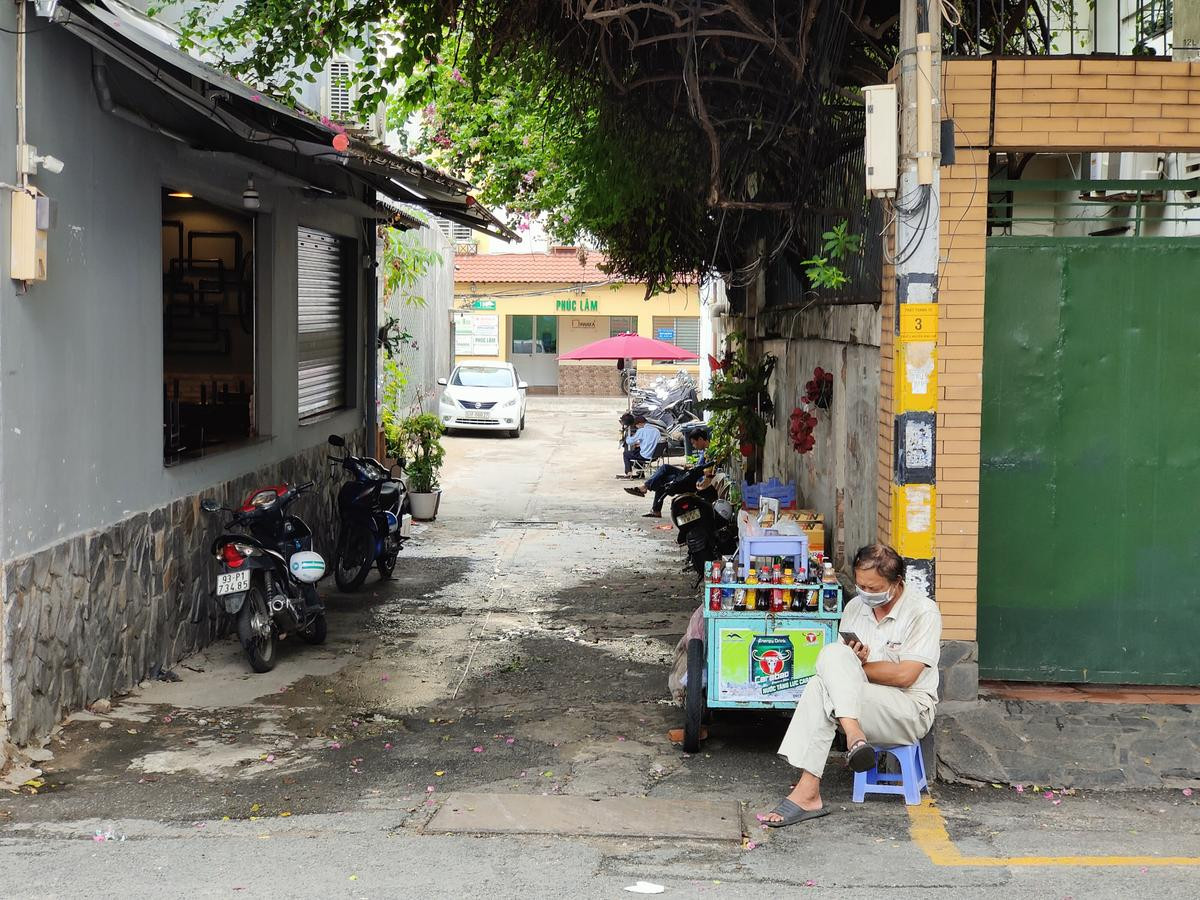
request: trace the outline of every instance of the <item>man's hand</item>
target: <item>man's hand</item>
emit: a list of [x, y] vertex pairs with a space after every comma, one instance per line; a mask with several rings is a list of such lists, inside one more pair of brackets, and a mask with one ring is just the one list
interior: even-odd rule
[[861, 664], [866, 664], [869, 657], [869, 649], [865, 644], [855, 641], [853, 642], [848, 642], [847, 646], [854, 652]]

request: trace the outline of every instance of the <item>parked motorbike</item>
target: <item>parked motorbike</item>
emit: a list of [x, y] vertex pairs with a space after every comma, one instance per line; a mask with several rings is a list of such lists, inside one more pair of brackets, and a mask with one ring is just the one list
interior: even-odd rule
[[[213, 598], [219, 609], [234, 617], [238, 635], [253, 671], [268, 672], [275, 666], [278, 641], [295, 632], [310, 644], [321, 644], [328, 634], [325, 611], [315, 586], [325, 573], [325, 561], [312, 548], [312, 533], [300, 517], [286, 514], [291, 505], [312, 488], [312, 481], [292, 488], [285, 484], [255, 490], [239, 510], [231, 510], [208, 498], [200, 504], [207, 513], [231, 513], [222, 534], [214, 541], [211, 552], [221, 565]], [[199, 605], [192, 621], [199, 621], [201, 615]]]
[[339, 435], [331, 435], [328, 440], [330, 445], [344, 450], [342, 457], [328, 456], [331, 465], [341, 467], [350, 479], [341, 488], [338, 495], [339, 529], [334, 562], [334, 578], [340, 590], [350, 592], [360, 588], [374, 564], [382, 579], [390, 578], [395, 568], [397, 557], [405, 542], [408, 524], [411, 520], [411, 506], [404, 480], [395, 477], [374, 458], [352, 456], [345, 448], [345, 441]]
[[723, 498], [725, 475], [717, 475], [714, 484], [702, 490], [679, 493], [671, 502], [672, 521], [678, 531], [677, 542], [687, 547], [687, 565], [702, 579], [706, 563], [735, 553], [738, 545], [738, 530], [732, 506], [727, 499]]

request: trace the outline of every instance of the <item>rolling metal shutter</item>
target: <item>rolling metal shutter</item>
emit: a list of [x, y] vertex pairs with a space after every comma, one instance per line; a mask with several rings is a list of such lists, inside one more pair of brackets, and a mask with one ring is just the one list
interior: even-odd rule
[[308, 228], [298, 228], [298, 317], [299, 361], [298, 372], [299, 416], [301, 420], [346, 406], [346, 345], [344, 273], [342, 240], [336, 236]]
[[674, 340], [667, 341], [682, 349], [697, 353], [699, 352], [700, 336], [700, 322], [699, 317], [666, 317], [654, 316], [653, 321], [654, 337], [657, 337], [660, 329], [670, 329], [674, 331]]

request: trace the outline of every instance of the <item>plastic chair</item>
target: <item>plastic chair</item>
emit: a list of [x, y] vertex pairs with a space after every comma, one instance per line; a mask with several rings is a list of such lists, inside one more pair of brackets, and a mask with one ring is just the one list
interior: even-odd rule
[[[907, 805], [919, 805], [921, 801], [921, 792], [929, 790], [920, 743], [909, 745], [875, 747], [876, 766], [869, 771], [855, 773], [852, 800], [856, 803], [863, 803], [867, 794], [902, 795]], [[892, 754], [900, 764], [900, 774], [881, 773], [877, 770], [882, 754]]]

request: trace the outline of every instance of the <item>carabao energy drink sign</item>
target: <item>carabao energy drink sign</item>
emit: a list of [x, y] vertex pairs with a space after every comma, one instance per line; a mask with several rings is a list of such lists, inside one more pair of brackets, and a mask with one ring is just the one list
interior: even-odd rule
[[789, 637], [780, 635], [756, 635], [751, 645], [750, 658], [750, 680], [753, 685], [764, 692], [776, 685], [786, 685], [792, 682], [794, 677], [794, 652], [792, 643]]

